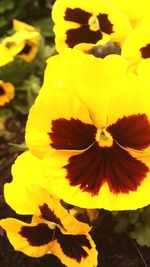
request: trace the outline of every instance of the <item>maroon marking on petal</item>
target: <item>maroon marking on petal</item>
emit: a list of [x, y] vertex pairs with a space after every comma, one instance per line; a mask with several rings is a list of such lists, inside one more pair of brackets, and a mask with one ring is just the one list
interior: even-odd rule
[[114, 32], [113, 29], [113, 25], [108, 18], [108, 14], [100, 14], [97, 16], [98, 18], [101, 31], [108, 34], [112, 34]]
[[72, 8], [67, 8], [65, 12], [64, 20], [65, 19], [67, 21], [69, 21], [81, 24], [82, 25], [88, 24], [88, 22], [89, 18], [93, 15], [92, 14], [83, 10], [79, 8], [71, 9]]
[[75, 29], [71, 29], [66, 32], [66, 36], [67, 36], [66, 40], [66, 44], [71, 48], [72, 48], [76, 45], [82, 43], [90, 43], [95, 44], [100, 40], [102, 39], [102, 34], [100, 30], [94, 31], [90, 30], [89, 26], [82, 26], [82, 27]]
[[141, 48], [140, 50], [142, 58], [146, 58], [144, 59], [149, 58], [150, 58], [150, 44], [145, 45], [147, 46]]
[[141, 150], [147, 148], [150, 144], [150, 123], [146, 115], [144, 114], [140, 114], [136, 115], [125, 116], [122, 118], [117, 120], [117, 122], [111, 125], [107, 128], [107, 130], [112, 136], [121, 146], [126, 147], [132, 148], [137, 150]]
[[90, 146], [95, 140], [96, 131], [97, 131], [95, 126], [83, 122], [77, 119], [72, 118], [69, 120], [65, 119], [61, 119], [53, 120], [52, 123], [52, 130], [49, 134], [50, 138], [51, 138], [52, 142], [51, 146], [56, 149], [62, 149], [77, 150], [81, 150], [86, 148]]
[[78, 262], [80, 263], [82, 258], [86, 258], [88, 255], [88, 253], [84, 250], [83, 246], [89, 248], [87, 249], [91, 249], [92, 248], [89, 241], [85, 235], [63, 235], [57, 227], [55, 234], [55, 237], [60, 245], [63, 252], [67, 257], [74, 259]]
[[5, 92], [2, 86], [0, 86], [0, 96], [6, 95], [5, 94]]
[[57, 224], [62, 225], [62, 224], [59, 218], [57, 217], [56, 216], [52, 210], [50, 209], [46, 203], [43, 204], [43, 205], [39, 207], [41, 212], [42, 217], [47, 220], [53, 222]]
[[20, 55], [24, 54], [28, 55], [30, 52], [32, 48], [30, 45], [26, 44], [25, 43], [25, 47], [17, 54]]
[[64, 167], [67, 171], [67, 176], [66, 178], [70, 181], [70, 185], [75, 186], [79, 185], [82, 190], [88, 192], [93, 195], [97, 195], [102, 185], [107, 181], [110, 191], [116, 194], [121, 193], [128, 193], [131, 191], [136, 191], [138, 187], [146, 176], [149, 170], [145, 164], [133, 157], [126, 151], [114, 143], [111, 147], [101, 147], [96, 143], [81, 154], [73, 156], [69, 158], [69, 163]]
[[19, 234], [23, 237], [27, 239], [27, 240], [31, 246], [40, 246], [45, 245], [52, 241], [54, 234], [54, 230], [50, 229], [46, 224], [42, 223], [35, 226], [23, 226]]

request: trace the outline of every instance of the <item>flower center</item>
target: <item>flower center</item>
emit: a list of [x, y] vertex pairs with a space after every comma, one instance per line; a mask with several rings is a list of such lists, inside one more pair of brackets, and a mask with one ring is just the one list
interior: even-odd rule
[[107, 132], [106, 129], [103, 128], [103, 129], [98, 130], [96, 137], [96, 139], [100, 147], [111, 147], [113, 144], [113, 139], [110, 133]]
[[99, 30], [100, 26], [99, 28], [99, 21], [97, 17], [96, 16], [92, 16], [91, 18], [90, 16], [89, 23], [88, 21], [90, 28], [90, 30], [95, 31]]
[[4, 95], [5, 93], [5, 92], [2, 86], [0, 86], [0, 96]]

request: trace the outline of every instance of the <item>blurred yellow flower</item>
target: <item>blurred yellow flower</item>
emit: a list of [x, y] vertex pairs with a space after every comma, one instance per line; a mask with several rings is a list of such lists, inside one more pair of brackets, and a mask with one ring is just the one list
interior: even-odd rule
[[[36, 57], [39, 48], [41, 37], [40, 33], [33, 27], [25, 23], [21, 22], [17, 20], [13, 20], [13, 26], [15, 33], [11, 36], [7, 37], [3, 39], [0, 45], [0, 52], [4, 51], [6, 56], [3, 55], [3, 57], [0, 61], [0, 66], [2, 66], [14, 60], [14, 58], [20, 58], [29, 63], [30, 62]], [[8, 60], [5, 60], [5, 56], [6, 58]]]
[[0, 106], [4, 106], [7, 102], [8, 103], [14, 98], [15, 94], [15, 88], [13, 84], [11, 83], [0, 80]]

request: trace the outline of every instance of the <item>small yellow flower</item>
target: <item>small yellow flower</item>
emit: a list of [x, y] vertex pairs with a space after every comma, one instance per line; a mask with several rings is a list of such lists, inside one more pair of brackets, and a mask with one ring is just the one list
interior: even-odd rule
[[41, 37], [40, 33], [33, 27], [25, 23], [21, 22], [17, 20], [14, 20], [13, 23], [14, 28], [15, 32], [12, 36], [6, 37], [1, 43], [1, 47], [3, 47], [3, 49], [7, 50], [8, 55], [10, 55], [10, 60], [7, 60], [8, 63], [12, 61], [15, 58], [20, 58], [29, 63], [30, 62], [36, 57], [39, 48]]
[[97, 44], [103, 44], [110, 40], [121, 43], [126, 37], [130, 31], [131, 27], [128, 18], [118, 10], [118, 9], [113, 3], [106, 0], [99, 0], [101, 1], [94, 0], [90, 0], [86, 1], [82, 0], [71, 0], [73, 1], [65, 0], [57, 0], [53, 7], [52, 13], [52, 17], [55, 23], [54, 30], [56, 37], [56, 48], [58, 52], [62, 51], [66, 47], [83, 49], [85, 51], [89, 49], [93, 46]]
[[[150, 177], [149, 169], [150, 165], [149, 157], [150, 153], [150, 94], [149, 87], [137, 76], [128, 74], [127, 66], [124, 60], [121, 56], [113, 55], [100, 59], [85, 54], [80, 51], [72, 50], [70, 61], [66, 51], [63, 56], [55, 56], [56, 62], [54, 58], [49, 60], [43, 87], [40, 95], [31, 109], [29, 114], [26, 131], [26, 139], [28, 147], [33, 154], [43, 159], [43, 170], [50, 189], [58, 196], [68, 203], [85, 208], [102, 208], [110, 210], [117, 210], [136, 209], [144, 206], [150, 203], [149, 193]], [[54, 75], [51, 71], [54, 63], [54, 71], [58, 63], [58, 72]], [[50, 73], [54, 79], [55, 83], [50, 82]], [[63, 80], [61, 70], [66, 72]]]
[[87, 224], [80, 222], [61, 206], [60, 200], [45, 189], [37, 184], [44, 179], [42, 172], [42, 161], [35, 157], [30, 152], [26, 152], [20, 155], [13, 166], [12, 175], [13, 173], [13, 180], [10, 184], [6, 184], [4, 189], [6, 202], [20, 214], [29, 214], [33, 215], [31, 222], [27, 223], [11, 218], [3, 219], [0, 221], [0, 225], [5, 229], [9, 240], [16, 250], [18, 250], [32, 257], [40, 257], [48, 253], [51, 253], [58, 257], [67, 267], [73, 266], [74, 267], [95, 267], [97, 264], [97, 253], [94, 242], [89, 234], [90, 228]]
[[15, 94], [15, 88], [13, 84], [8, 82], [3, 82], [5, 81], [0, 80], [0, 106], [4, 106], [7, 102], [8, 103], [14, 98]]

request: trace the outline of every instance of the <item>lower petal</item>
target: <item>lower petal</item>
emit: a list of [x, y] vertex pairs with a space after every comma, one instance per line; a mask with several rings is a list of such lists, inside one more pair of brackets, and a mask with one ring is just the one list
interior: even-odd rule
[[10, 242], [11, 243], [15, 250], [20, 251], [29, 256], [34, 257], [40, 257], [48, 253], [50, 245], [49, 243], [51, 242], [54, 230], [50, 229], [47, 225], [48, 224], [28, 224], [18, 220], [12, 218], [8, 218], [6, 219], [2, 219], [0, 222], [0, 226], [2, 226], [2, 228], [6, 230], [7, 236]]
[[[71, 185], [69, 180], [67, 178], [67, 172], [64, 166], [68, 165], [69, 159], [72, 155], [71, 152], [55, 152], [50, 155], [50, 154], [45, 157], [43, 162], [45, 171], [45, 177], [48, 183], [48, 187], [52, 190], [54, 194], [61, 198], [66, 202], [71, 204], [77, 206], [84, 208], [103, 208], [109, 210], [133, 210], [138, 208], [142, 208], [150, 203], [149, 193], [150, 179], [150, 173], [148, 172], [146, 176], [136, 188], [135, 191], [131, 191], [118, 193], [111, 192], [108, 183], [106, 182], [102, 184], [99, 191], [97, 195], [93, 195], [82, 188], [78, 185]], [[142, 161], [149, 169], [149, 160], [144, 157], [136, 157], [137, 160]]]
[[51, 250], [53, 254], [59, 258], [62, 262], [64, 264], [68, 267], [85, 267], [85, 266], [89, 267], [93, 267], [97, 266], [97, 253], [94, 242], [89, 234], [83, 235], [74, 235], [66, 234], [68, 235], [63, 235], [58, 231], [56, 229], [55, 237], [56, 235], [56, 240], [51, 243]]

